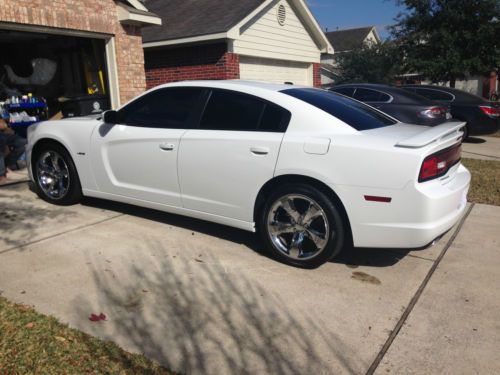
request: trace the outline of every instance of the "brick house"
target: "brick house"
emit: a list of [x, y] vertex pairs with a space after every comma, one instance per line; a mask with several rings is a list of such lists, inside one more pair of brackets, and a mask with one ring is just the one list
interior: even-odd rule
[[[146, 88], [142, 43], [141, 28], [146, 25], [161, 25], [161, 19], [147, 10], [141, 0], [57, 0], [0, 0], [0, 48], [10, 53], [2, 53], [0, 57], [0, 88], [7, 92], [24, 92], [36, 90], [55, 103], [55, 96], [94, 92], [107, 95], [112, 106], [116, 107], [134, 97]], [[43, 85], [32, 77], [41, 77], [48, 74], [48, 82], [43, 81]], [[40, 66], [55, 68], [43, 70]], [[29, 85], [34, 81], [37, 85]]]
[[202, 79], [213, 79], [217, 80], [232, 79], [257, 80], [280, 83], [289, 82], [296, 84], [320, 86], [320, 65], [322, 53], [334, 53], [332, 48], [321, 29], [303, 0], [248, 0], [244, 1], [224, 0], [147, 0], [145, 5], [153, 12], [162, 18], [162, 26], [147, 27], [143, 31], [147, 87], [151, 88], [160, 84], [176, 81]]

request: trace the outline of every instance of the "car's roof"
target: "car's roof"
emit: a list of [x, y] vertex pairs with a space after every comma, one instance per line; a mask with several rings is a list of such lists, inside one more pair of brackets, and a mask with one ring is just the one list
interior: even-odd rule
[[224, 89], [243, 90], [250, 88], [256, 88], [271, 91], [277, 92], [289, 89], [296, 88], [304, 88], [307, 86], [303, 86], [284, 84], [280, 84], [270, 83], [255, 81], [233, 80], [197, 80], [193, 81], [180, 81], [178, 82], [165, 84], [155, 88], [170, 87], [177, 87], [181, 86], [188, 87], [208, 87]]
[[389, 94], [397, 101], [401, 103], [409, 103], [425, 105], [431, 105], [435, 104], [428, 99], [424, 97], [414, 93], [404, 90], [400, 87], [382, 84], [364, 83], [354, 83], [348, 84], [337, 85], [331, 88], [333, 91], [337, 88], [364, 88], [377, 90]]
[[456, 100], [464, 101], [479, 102], [487, 102], [487, 100], [481, 97], [465, 91], [458, 89], [444, 86], [432, 85], [425, 85], [412, 84], [408, 85], [402, 85], [402, 87], [413, 88], [422, 88], [434, 90], [440, 90], [451, 94], [455, 96]]

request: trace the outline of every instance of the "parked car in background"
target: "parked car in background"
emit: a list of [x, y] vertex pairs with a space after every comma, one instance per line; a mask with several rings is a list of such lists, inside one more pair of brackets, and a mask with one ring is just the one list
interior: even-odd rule
[[431, 126], [435, 126], [444, 122], [451, 118], [449, 107], [447, 104], [439, 104], [423, 97], [399, 88], [387, 85], [375, 84], [345, 84], [333, 87], [329, 90], [355, 99], [376, 108], [385, 113], [405, 123]]
[[428, 85], [405, 85], [401, 87], [409, 92], [418, 94], [434, 101], [442, 103], [444, 105], [450, 105], [452, 117], [465, 122], [466, 122], [465, 137], [472, 135], [484, 135], [496, 133], [500, 128], [500, 103], [491, 102], [478, 96], [457, 89], [445, 87]]
[[54, 204], [65, 205], [76, 203], [85, 195], [152, 208], [258, 232], [272, 255], [289, 264], [308, 267], [320, 265], [338, 254], [345, 245], [380, 248], [417, 248], [427, 245], [454, 225], [465, 209], [471, 174], [459, 163], [463, 123], [446, 123], [432, 128], [404, 124], [367, 105], [340, 95], [318, 89], [236, 81], [191, 81], [159, 86], [115, 111], [107, 111], [102, 118], [78, 118], [38, 123], [29, 128], [27, 156], [31, 178], [39, 197]]

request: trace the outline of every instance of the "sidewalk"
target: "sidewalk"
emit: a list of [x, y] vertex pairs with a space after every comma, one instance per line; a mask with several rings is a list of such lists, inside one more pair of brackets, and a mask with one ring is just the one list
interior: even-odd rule
[[478, 136], [476, 137], [472, 137], [463, 144], [463, 157], [468, 158], [486, 160], [500, 161], [500, 137], [494, 137]]

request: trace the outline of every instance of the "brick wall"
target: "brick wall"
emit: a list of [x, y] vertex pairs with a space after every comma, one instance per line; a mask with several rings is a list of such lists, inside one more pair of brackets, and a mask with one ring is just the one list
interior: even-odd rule
[[146, 50], [145, 54], [146, 68], [146, 81], [148, 89], [164, 83], [187, 80], [207, 80], [211, 79], [215, 80], [236, 79], [240, 78], [239, 69], [239, 55], [227, 52], [227, 47], [225, 43], [164, 49]]
[[121, 25], [117, 19], [116, 4], [113, 0], [0, 0], [0, 21], [52, 27], [57, 28], [96, 32], [117, 36], [115, 40], [121, 100], [123, 103], [143, 91], [145, 87], [144, 61], [140, 31], [137, 27]]
[[321, 64], [319, 63], [313, 63], [313, 86], [318, 88], [321, 87]]

